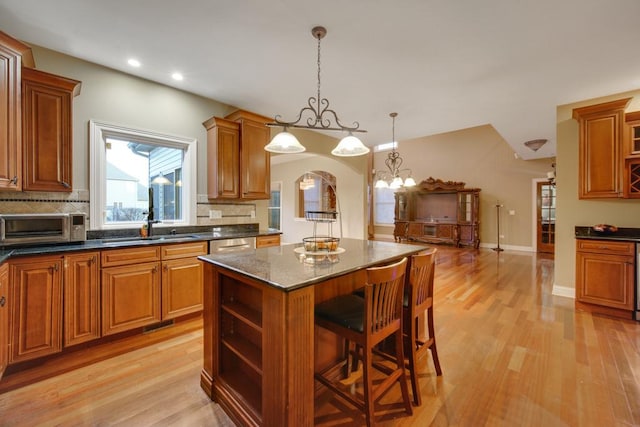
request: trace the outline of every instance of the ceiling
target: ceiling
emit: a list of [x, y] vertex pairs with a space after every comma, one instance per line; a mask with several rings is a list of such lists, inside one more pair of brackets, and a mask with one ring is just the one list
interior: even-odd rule
[[[183, 2], [163, 0], [0, 0], [0, 29], [16, 38], [270, 117], [281, 115], [283, 120], [295, 120], [299, 111], [317, 91], [317, 42], [310, 29], [319, 24], [329, 31], [321, 43], [321, 92], [346, 126], [356, 121], [369, 132], [360, 136], [366, 146], [391, 141], [391, 111], [397, 111], [395, 134], [398, 141], [487, 124], [491, 124], [522, 159], [554, 157], [556, 142], [556, 106], [640, 88], [640, 24], [640, 1], [636, 0], [403, 0], [269, 0], [188, 0]], [[545, 138], [550, 141], [536, 152], [522, 145], [526, 140]], [[129, 57], [136, 57], [143, 65], [135, 69], [126, 64]], [[182, 82], [172, 81], [170, 74], [178, 70], [185, 76]]]

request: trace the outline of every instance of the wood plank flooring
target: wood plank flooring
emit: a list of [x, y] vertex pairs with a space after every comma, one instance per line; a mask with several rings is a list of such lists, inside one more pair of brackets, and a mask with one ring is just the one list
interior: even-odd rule
[[[640, 323], [614, 319], [574, 310], [573, 299], [552, 296], [553, 262], [548, 256], [517, 252], [497, 253], [487, 249], [476, 250], [439, 247], [436, 271], [435, 316], [438, 346], [444, 376], [436, 377], [430, 356], [421, 361], [423, 406], [414, 408], [414, 416], [408, 417], [399, 408], [400, 392], [395, 388], [381, 400], [377, 421], [383, 426], [640, 426]], [[197, 329], [161, 342], [152, 343], [129, 353], [112, 357], [39, 382], [0, 394], [0, 426], [226, 426], [233, 425], [218, 405], [209, 400], [198, 385], [202, 361], [202, 331]], [[324, 392], [316, 404], [316, 425], [361, 425], [364, 420], [355, 410]]]

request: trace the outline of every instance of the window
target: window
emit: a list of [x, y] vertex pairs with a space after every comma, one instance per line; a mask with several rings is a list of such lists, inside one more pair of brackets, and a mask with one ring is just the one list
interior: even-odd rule
[[394, 215], [395, 204], [394, 189], [388, 188], [374, 188], [375, 191], [374, 196], [375, 201], [374, 204], [374, 222], [377, 224], [394, 224]]
[[153, 209], [154, 219], [171, 224], [195, 224], [195, 210], [190, 206], [195, 204], [195, 158], [196, 140], [127, 128], [91, 121], [90, 126], [91, 160], [90, 195], [91, 229], [138, 227], [146, 220], [149, 209]]
[[281, 230], [281, 196], [282, 182], [272, 182], [271, 185], [270, 199], [268, 209], [268, 227], [274, 229]]

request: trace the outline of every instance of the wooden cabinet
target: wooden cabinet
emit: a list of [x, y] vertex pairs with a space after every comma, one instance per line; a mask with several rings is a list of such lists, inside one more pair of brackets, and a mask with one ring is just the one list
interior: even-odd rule
[[454, 244], [458, 246], [471, 246], [478, 248], [480, 243], [479, 232], [479, 197], [480, 189], [474, 188], [465, 188], [465, 182], [444, 182], [438, 179], [428, 178], [415, 187], [396, 194], [394, 238], [398, 241], [405, 239], [431, 243]]
[[28, 46], [0, 31], [0, 190], [11, 190], [18, 191], [22, 189], [22, 134], [21, 111], [21, 85], [22, 65], [34, 66], [31, 50]]
[[9, 312], [10, 308], [8, 302], [9, 293], [8, 290], [8, 270], [9, 268], [7, 263], [0, 265], [0, 380], [8, 364], [9, 354]]
[[10, 364], [32, 359], [62, 351], [62, 282], [63, 260], [61, 256], [39, 256], [37, 257], [21, 258], [10, 262], [11, 293], [10, 297], [12, 310], [11, 319], [11, 334], [10, 339], [11, 345]]
[[160, 322], [161, 316], [160, 283], [161, 278], [160, 267], [160, 246], [146, 246], [142, 247], [104, 251], [101, 254], [102, 317], [102, 335], [105, 336]]
[[268, 247], [273, 246], [279, 246], [280, 244], [280, 235], [268, 235], [266, 236], [257, 236], [256, 239], [256, 248]]
[[602, 198], [614, 198], [623, 197], [623, 176], [625, 151], [623, 146], [624, 124], [624, 111], [631, 98], [626, 98], [620, 100], [573, 109], [573, 118], [579, 122], [579, 199]]
[[22, 116], [23, 148], [23, 190], [34, 191], [72, 191], [72, 132], [72, 99], [80, 92], [80, 82], [29, 68], [22, 68]]
[[84, 252], [64, 256], [65, 267], [64, 272], [64, 319], [63, 323], [64, 329], [64, 338], [63, 345], [66, 347], [100, 338], [101, 334], [100, 327], [100, 281], [99, 266], [100, 252]]
[[576, 251], [576, 306], [596, 312], [628, 318], [632, 318], [634, 303], [635, 244], [631, 242], [578, 239]]
[[640, 198], [640, 111], [625, 114], [626, 129], [624, 143], [625, 164], [624, 173], [624, 198]]
[[203, 265], [196, 257], [207, 253], [207, 242], [196, 242], [192, 243], [168, 245], [162, 247], [162, 255], [161, 316], [163, 321], [188, 314], [202, 311], [203, 305]]
[[213, 117], [203, 123], [207, 130], [208, 186], [208, 198], [213, 199], [270, 199], [270, 153], [263, 149], [269, 143], [270, 131], [265, 125], [270, 119], [243, 110], [239, 110], [223, 118]]

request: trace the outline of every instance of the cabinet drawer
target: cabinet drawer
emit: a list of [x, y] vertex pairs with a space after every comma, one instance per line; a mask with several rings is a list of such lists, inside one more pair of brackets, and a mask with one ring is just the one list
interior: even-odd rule
[[183, 243], [167, 245], [163, 245], [161, 249], [161, 256], [162, 260], [166, 260], [173, 259], [196, 256], [202, 255], [207, 253], [207, 241], [198, 241], [200, 242]]
[[108, 267], [124, 265], [133, 263], [138, 264], [147, 262], [160, 261], [160, 246], [153, 246], [147, 246], [122, 249], [106, 250], [101, 252], [101, 267]]
[[257, 236], [256, 239], [256, 248], [259, 248], [273, 246], [279, 246], [280, 244], [280, 235], [271, 235], [269, 236]]
[[578, 239], [576, 243], [577, 247], [577, 251], [607, 254], [628, 255], [635, 255], [635, 243], [631, 242], [600, 240], [594, 240]]

